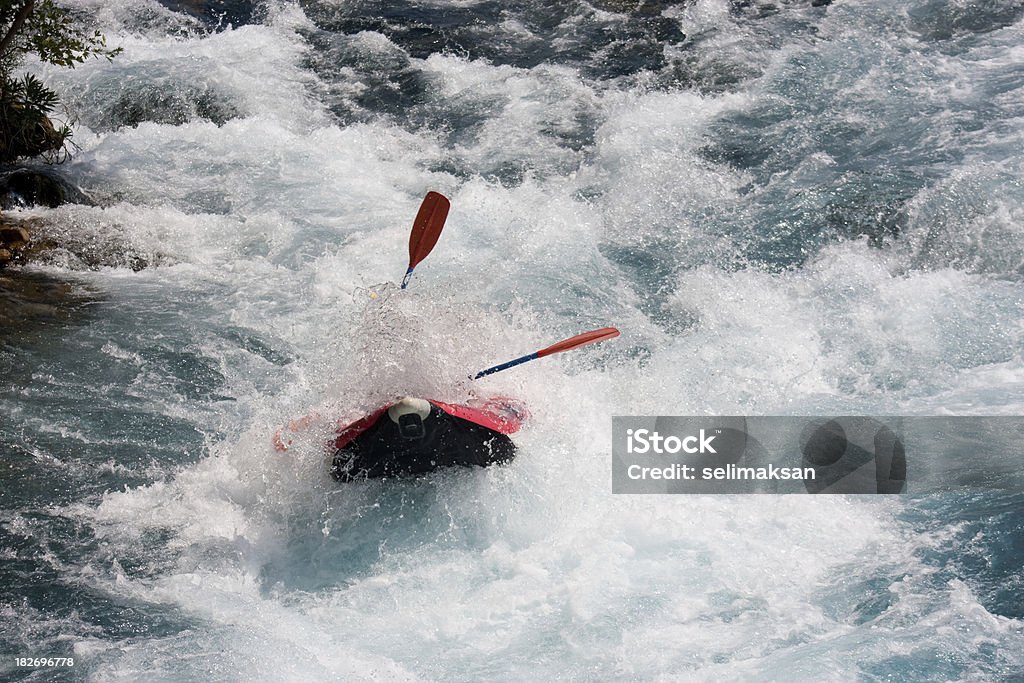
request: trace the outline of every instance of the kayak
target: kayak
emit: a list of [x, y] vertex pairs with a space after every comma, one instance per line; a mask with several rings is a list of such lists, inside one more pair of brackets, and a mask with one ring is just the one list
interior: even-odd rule
[[519, 430], [530, 415], [521, 403], [511, 398], [499, 396], [460, 404], [451, 404], [432, 399], [405, 397], [338, 429], [333, 443], [332, 476], [339, 481], [345, 482], [365, 478], [380, 478], [429, 473], [443, 467], [458, 466], [486, 466], [508, 462], [515, 457], [516, 448], [510, 436]]
[[[515, 458], [516, 448], [509, 435], [518, 431], [529, 415], [522, 403], [506, 397], [499, 396], [484, 400], [471, 400], [464, 404], [451, 404], [436, 400], [413, 397], [401, 398], [339, 428], [328, 445], [328, 452], [332, 453], [331, 472], [335, 479], [345, 482], [363, 478], [380, 478], [428, 473], [449, 466], [485, 466], [507, 462]], [[365, 311], [370, 320], [385, 321], [392, 312], [386, 305], [396, 293], [408, 286], [416, 266], [428, 256], [438, 241], [450, 208], [449, 199], [432, 191], [427, 193], [415, 218], [409, 240], [409, 263], [399, 290], [385, 285], [370, 291], [371, 307]], [[536, 351], [478, 372], [471, 379], [480, 379], [536, 359], [582, 347], [620, 336], [616, 328], [606, 327], [575, 335]], [[314, 413], [293, 421], [273, 433], [272, 444], [277, 451], [286, 452], [293, 443], [290, 434], [308, 427], [320, 417]], [[379, 332], [386, 334], [393, 320]]]

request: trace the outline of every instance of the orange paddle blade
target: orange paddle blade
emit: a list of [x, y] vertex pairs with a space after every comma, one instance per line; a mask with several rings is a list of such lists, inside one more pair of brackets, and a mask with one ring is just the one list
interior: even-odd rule
[[450, 203], [448, 199], [439, 193], [432, 191], [427, 193], [416, 216], [410, 236], [409, 247], [409, 270], [413, 269], [418, 264], [429, 254], [436, 244], [443, 228], [450, 208]]
[[595, 330], [577, 335], [552, 345], [537, 352], [537, 357], [542, 357], [553, 354], [566, 351], [589, 344], [595, 343], [616, 337], [620, 334], [619, 330], [613, 327], [608, 327]]

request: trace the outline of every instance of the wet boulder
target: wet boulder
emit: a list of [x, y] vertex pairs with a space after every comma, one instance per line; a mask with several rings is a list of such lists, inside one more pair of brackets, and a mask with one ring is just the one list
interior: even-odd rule
[[0, 269], [19, 257], [24, 250], [28, 246], [30, 239], [30, 235], [27, 229], [20, 225], [16, 224], [0, 224]]
[[53, 208], [65, 203], [90, 203], [83, 193], [56, 174], [28, 168], [20, 168], [0, 174], [0, 208], [4, 209], [23, 208], [33, 206], [42, 206]]

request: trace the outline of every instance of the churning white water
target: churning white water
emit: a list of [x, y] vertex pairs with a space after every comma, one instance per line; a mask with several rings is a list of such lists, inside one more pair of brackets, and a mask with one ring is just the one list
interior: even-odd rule
[[[961, 490], [899, 497], [611, 495], [612, 415], [775, 414], [1016, 414], [1024, 410], [1023, 324], [1024, 84], [1021, 2], [839, 0], [827, 7], [704, 0], [626, 8], [618, 3], [510, 4], [455, 0], [389, 5], [332, 1], [208, 4], [241, 13], [204, 23], [183, 13], [203, 4], [120, 0], [80, 4], [123, 55], [65, 72], [33, 65], [64, 98], [78, 122], [74, 159], [57, 170], [95, 203], [23, 210], [61, 239], [47, 262], [21, 274], [60, 291], [54, 315], [4, 338], [1, 438], [5, 451], [0, 642], [5, 654], [75, 656], [74, 677], [92, 680], [343, 681], [1014, 680], [1024, 671], [1021, 493]], [[461, 400], [472, 392], [520, 397], [533, 413], [509, 466], [441, 472], [419, 479], [336, 484], [323, 446], [338, 419], [358, 416], [395, 392]], [[452, 199], [445, 233], [406, 291], [373, 300], [368, 291], [405, 273], [408, 230], [424, 193], [433, 188]], [[618, 325], [621, 338], [469, 383], [466, 375], [587, 329]], [[285, 454], [271, 448], [273, 430], [312, 410], [321, 415]]]

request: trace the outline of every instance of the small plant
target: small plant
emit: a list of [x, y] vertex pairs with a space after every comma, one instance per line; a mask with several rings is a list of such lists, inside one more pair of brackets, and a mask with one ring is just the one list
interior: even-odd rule
[[71, 130], [66, 124], [56, 128], [48, 116], [59, 104], [58, 95], [47, 87], [37, 78], [27, 73], [20, 77], [15, 74], [27, 54], [34, 54], [42, 61], [58, 66], [71, 68], [93, 57], [114, 58], [122, 49], [107, 49], [105, 39], [99, 31], [89, 33], [81, 28], [70, 10], [59, 6], [52, 0], [0, 0], [0, 115], [0, 163], [9, 163], [23, 157], [46, 155], [52, 160], [60, 160], [71, 137]]

